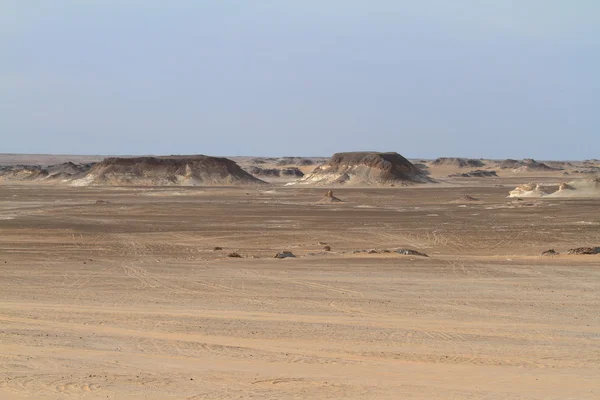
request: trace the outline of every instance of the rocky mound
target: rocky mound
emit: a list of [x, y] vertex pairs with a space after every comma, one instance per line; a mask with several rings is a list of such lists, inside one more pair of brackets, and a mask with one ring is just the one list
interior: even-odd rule
[[449, 157], [440, 157], [433, 161], [431, 165], [438, 166], [442, 166], [463, 168], [468, 167], [481, 167], [485, 165], [482, 160], [474, 159], [459, 158]]
[[43, 179], [47, 177], [48, 175], [47, 171], [41, 167], [36, 165], [15, 165], [13, 166], [0, 166], [0, 179], [4, 180], [19, 181], [26, 181], [30, 180]]
[[499, 167], [503, 169], [512, 169], [516, 172], [541, 171], [552, 171], [557, 169], [540, 162], [538, 162], [532, 159], [526, 159], [520, 160], [507, 159], [500, 163]]
[[192, 156], [141, 157], [127, 158], [108, 158], [96, 164], [82, 177], [74, 180], [72, 184], [76, 186], [99, 185], [165, 186], [177, 185], [184, 186], [209, 185], [228, 185], [259, 184], [263, 182], [240, 168], [234, 161], [224, 158], [211, 157], [202, 155]]
[[256, 177], [266, 177], [270, 178], [283, 177], [303, 177], [304, 173], [296, 167], [290, 167], [281, 169], [275, 168], [265, 168], [254, 166], [247, 171], [251, 174]]
[[46, 167], [42, 167], [38, 165], [26, 165], [4, 166], [0, 166], [0, 179], [16, 181], [34, 181], [57, 180], [69, 180], [82, 175], [92, 167], [93, 163], [87, 164], [77, 164], [70, 162], [54, 165]]
[[431, 182], [430, 178], [406, 159], [397, 153], [357, 152], [335, 153], [328, 162], [315, 168], [312, 172], [306, 175], [296, 183], [302, 184], [355, 185], [377, 185], [404, 184]]
[[497, 177], [497, 175], [496, 171], [490, 170], [474, 170], [466, 173], [457, 173], [448, 175], [448, 177], [463, 177], [467, 178], [480, 177]]
[[282, 157], [276, 161], [276, 165], [279, 166], [291, 165], [302, 166], [308, 166], [313, 165], [315, 164], [313, 160], [307, 158], [299, 157]]
[[48, 179], [63, 180], [75, 179], [76, 178], [82, 176], [86, 173], [92, 168], [95, 163], [80, 164], [76, 164], [72, 162], [67, 162], [61, 164], [53, 165], [46, 168], [48, 175]]
[[298, 177], [300, 178], [304, 176], [304, 173], [299, 169], [295, 167], [288, 167], [290, 168], [285, 168], [281, 169], [280, 175], [283, 176]]
[[256, 177], [279, 177], [280, 175], [281, 170], [280, 169], [272, 168], [264, 168], [256, 166], [254, 166], [249, 169], [248, 170], [249, 173]]

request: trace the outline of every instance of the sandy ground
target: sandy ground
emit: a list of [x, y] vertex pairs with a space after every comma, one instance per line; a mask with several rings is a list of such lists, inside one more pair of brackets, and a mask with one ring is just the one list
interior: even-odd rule
[[[540, 257], [541, 251], [553, 248], [562, 252], [571, 247], [600, 245], [599, 200], [507, 200], [508, 187], [443, 187], [335, 190], [345, 204], [314, 205], [325, 194], [323, 189], [274, 187], [264, 189], [227, 188], [81, 188], [23, 185], [1, 185], [0, 196], [0, 399], [561, 399], [600, 399], [600, 256], [574, 256]], [[392, 249], [406, 247], [429, 253], [429, 258], [383, 253], [353, 253], [363, 249]], [[271, 257], [279, 250], [293, 251], [298, 258], [279, 260]], [[454, 201], [466, 193], [482, 201], [463, 204]], [[320, 241], [329, 244], [333, 251], [323, 253]], [[244, 257], [235, 259], [225, 256], [234, 250]], [[99, 199], [111, 202], [103, 205], [94, 204]]]

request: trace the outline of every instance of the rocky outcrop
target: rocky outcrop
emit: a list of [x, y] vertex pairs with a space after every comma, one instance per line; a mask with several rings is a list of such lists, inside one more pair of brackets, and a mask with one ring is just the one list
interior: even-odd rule
[[283, 169], [275, 168], [264, 168], [256, 166], [251, 167], [247, 170], [251, 174], [256, 177], [274, 178], [283, 177], [295, 177], [300, 178], [304, 176], [304, 174], [299, 168], [295, 167], [281, 168]]

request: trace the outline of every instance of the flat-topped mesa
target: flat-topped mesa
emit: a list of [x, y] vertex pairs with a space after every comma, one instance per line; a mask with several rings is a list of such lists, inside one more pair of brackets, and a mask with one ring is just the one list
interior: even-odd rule
[[394, 152], [387, 153], [371, 152], [349, 152], [334, 154], [328, 162], [315, 168], [312, 172], [306, 175], [295, 183], [300, 184], [333, 185], [391, 185], [395, 184], [404, 185], [418, 183], [431, 182], [427, 175], [404, 157]]
[[265, 183], [243, 170], [233, 161], [226, 158], [212, 157], [201, 155], [193, 155], [191, 156], [135, 157], [131, 158], [107, 158], [90, 169], [86, 175], [71, 182], [76, 186], [99, 185], [126, 186], [222, 186], [253, 184], [261, 184]]

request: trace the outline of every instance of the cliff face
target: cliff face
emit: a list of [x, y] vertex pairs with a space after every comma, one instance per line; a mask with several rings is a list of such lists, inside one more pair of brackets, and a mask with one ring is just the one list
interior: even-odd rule
[[368, 185], [406, 184], [427, 182], [431, 181], [421, 170], [397, 153], [357, 152], [335, 153], [328, 162], [318, 167], [297, 182], [301, 184]]

